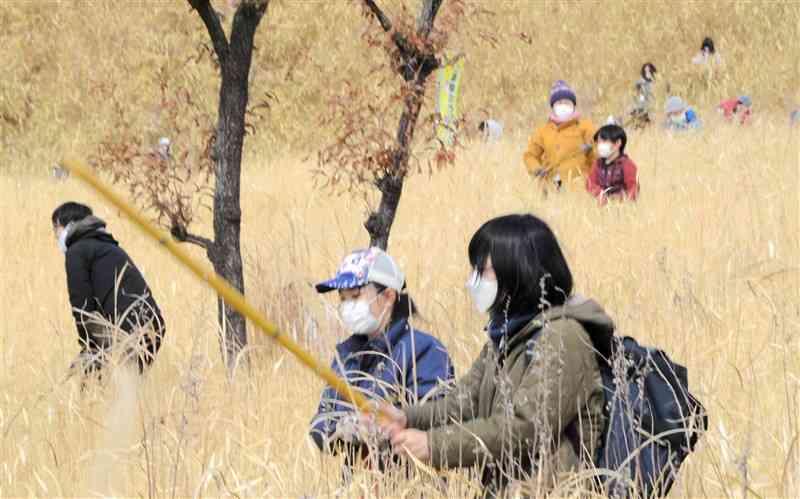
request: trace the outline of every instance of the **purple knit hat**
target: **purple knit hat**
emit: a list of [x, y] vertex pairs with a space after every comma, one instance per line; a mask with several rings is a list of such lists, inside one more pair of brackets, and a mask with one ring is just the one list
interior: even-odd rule
[[577, 105], [577, 98], [575, 93], [571, 87], [563, 80], [557, 80], [551, 88], [550, 97], [550, 106], [552, 107], [554, 103], [560, 100], [565, 99], [572, 100], [573, 105]]

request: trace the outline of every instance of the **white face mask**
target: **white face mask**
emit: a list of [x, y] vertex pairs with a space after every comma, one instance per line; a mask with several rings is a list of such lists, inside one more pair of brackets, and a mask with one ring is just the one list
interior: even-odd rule
[[57, 244], [60, 250], [65, 255], [68, 249], [66, 243], [69, 232], [73, 224], [70, 222], [66, 227], [62, 229], [58, 236]]
[[613, 145], [608, 142], [598, 142], [597, 147], [598, 155], [603, 158], [608, 158], [613, 154], [614, 150]]
[[566, 118], [570, 116], [574, 113], [574, 106], [570, 104], [565, 104], [555, 104], [553, 108], [554, 114], [561, 119]]
[[471, 274], [466, 286], [470, 293], [476, 308], [480, 313], [487, 313], [496, 300], [498, 291], [498, 284], [496, 280], [490, 280], [482, 279], [476, 270]]
[[340, 304], [339, 312], [343, 323], [347, 329], [356, 335], [369, 335], [377, 331], [384, 314], [377, 318], [373, 315], [370, 309], [370, 305], [376, 300], [378, 296], [376, 296], [368, 301], [360, 299], [350, 300], [345, 301]]

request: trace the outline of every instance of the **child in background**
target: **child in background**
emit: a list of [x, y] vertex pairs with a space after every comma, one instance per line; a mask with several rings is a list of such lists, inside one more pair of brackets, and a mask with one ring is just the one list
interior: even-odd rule
[[726, 121], [731, 122], [737, 117], [740, 125], [744, 125], [749, 123], [752, 115], [752, 102], [749, 96], [742, 96], [737, 98], [724, 100], [719, 104], [718, 109], [723, 115]]
[[577, 111], [577, 96], [573, 89], [563, 80], [557, 80], [552, 88], [549, 99], [551, 111], [545, 124], [537, 128], [530, 138], [523, 160], [530, 175], [539, 182], [546, 196], [550, 185], [558, 191], [563, 185], [568, 188], [581, 187], [595, 157], [591, 142], [596, 128]]
[[497, 142], [501, 140], [503, 133], [503, 127], [502, 123], [493, 119], [488, 119], [480, 122], [478, 128], [484, 142]]
[[702, 128], [702, 123], [694, 110], [682, 99], [676, 96], [672, 96], [667, 101], [665, 108], [666, 119], [663, 126], [666, 130], [679, 132]]
[[653, 86], [657, 71], [655, 66], [652, 63], [648, 62], [641, 67], [641, 77], [635, 84], [635, 90], [634, 103], [629, 115], [629, 119], [628, 123], [637, 128], [643, 128], [652, 122], [650, 110], [654, 99], [653, 92]]
[[609, 198], [637, 200], [639, 188], [637, 168], [633, 161], [624, 153], [627, 142], [627, 137], [623, 128], [614, 124], [602, 126], [594, 136], [598, 157], [592, 167], [586, 183], [587, 189], [593, 196], [597, 197], [601, 205], [606, 203]]
[[692, 59], [692, 63], [696, 65], [704, 66], [710, 63], [717, 64], [721, 64], [721, 57], [716, 51], [714, 42], [712, 38], [706, 37], [702, 42], [700, 51]]
[[790, 125], [794, 127], [795, 126], [800, 126], [800, 108], [793, 110], [790, 114]]

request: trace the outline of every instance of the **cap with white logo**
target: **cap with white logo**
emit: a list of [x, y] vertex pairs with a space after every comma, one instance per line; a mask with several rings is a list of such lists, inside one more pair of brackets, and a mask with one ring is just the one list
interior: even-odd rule
[[375, 283], [401, 292], [405, 286], [405, 277], [397, 264], [385, 251], [375, 247], [356, 251], [345, 257], [334, 277], [316, 285], [318, 293], [325, 293], [333, 290], [358, 288], [370, 283]]

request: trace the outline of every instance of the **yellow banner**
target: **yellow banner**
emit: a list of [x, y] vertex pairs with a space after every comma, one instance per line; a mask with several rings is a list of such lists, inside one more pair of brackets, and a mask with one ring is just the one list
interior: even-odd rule
[[438, 70], [437, 75], [438, 90], [437, 103], [437, 110], [439, 117], [439, 123], [437, 127], [437, 136], [446, 146], [452, 146], [454, 142], [457, 122], [460, 116], [458, 104], [459, 102], [461, 81], [464, 67], [464, 57], [458, 56], [453, 60], [449, 61], [445, 66]]

